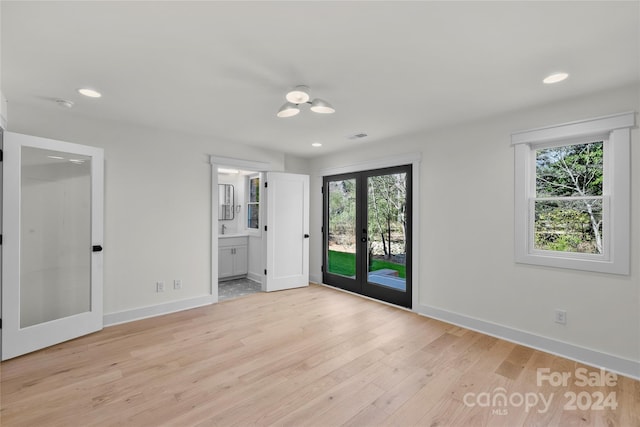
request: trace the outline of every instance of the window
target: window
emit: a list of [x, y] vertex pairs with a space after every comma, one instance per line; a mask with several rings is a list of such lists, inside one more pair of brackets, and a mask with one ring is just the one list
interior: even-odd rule
[[626, 113], [512, 134], [512, 143], [515, 147], [515, 254], [516, 262], [582, 270], [622, 274], [629, 274], [630, 162], [630, 129], [635, 123], [635, 113]]
[[603, 239], [609, 236], [603, 236], [603, 222], [606, 218], [603, 211], [603, 206], [606, 202], [603, 196], [603, 162], [605, 141], [593, 142], [550, 147], [535, 150], [535, 196], [532, 203], [534, 236], [533, 243], [535, 250], [542, 250], [575, 253], [603, 254]]
[[247, 205], [247, 228], [255, 230], [259, 229], [259, 214], [260, 192], [260, 180], [259, 176], [250, 176], [248, 179], [248, 196], [249, 194]]

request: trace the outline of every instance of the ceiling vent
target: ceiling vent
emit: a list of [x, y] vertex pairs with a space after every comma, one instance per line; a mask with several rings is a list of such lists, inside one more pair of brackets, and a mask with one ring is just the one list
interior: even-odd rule
[[368, 136], [369, 135], [363, 132], [361, 132], [359, 133], [353, 134], [348, 136], [347, 139], [351, 140], [355, 140], [364, 138]]

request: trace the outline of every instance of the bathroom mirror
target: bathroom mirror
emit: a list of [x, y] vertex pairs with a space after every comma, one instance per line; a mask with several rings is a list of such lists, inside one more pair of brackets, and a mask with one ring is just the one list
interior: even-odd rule
[[218, 220], [234, 220], [234, 189], [233, 185], [229, 184], [218, 184], [219, 199], [218, 214]]

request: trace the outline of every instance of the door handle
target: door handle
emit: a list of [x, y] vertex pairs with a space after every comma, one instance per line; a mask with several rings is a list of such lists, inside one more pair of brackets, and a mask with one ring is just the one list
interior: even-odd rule
[[93, 245], [92, 248], [92, 252], [102, 252], [103, 248], [101, 245]]
[[311, 236], [308, 234], [304, 234], [304, 238], [308, 238]]

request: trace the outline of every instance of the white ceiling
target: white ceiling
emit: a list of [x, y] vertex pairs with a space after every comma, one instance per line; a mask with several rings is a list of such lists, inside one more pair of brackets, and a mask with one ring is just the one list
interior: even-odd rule
[[[640, 81], [640, 2], [562, 2], [302, 2], [184, 2], [96, 2], [92, 1], [34, 2], [1, 1], [2, 89], [10, 103], [60, 109], [51, 99], [64, 98], [76, 104], [67, 114], [95, 117], [209, 136], [214, 141], [265, 147], [309, 158], [354, 145], [391, 140], [398, 136], [620, 86]], [[281, 119], [275, 115], [288, 89], [299, 84], [311, 86], [311, 96], [327, 100], [338, 110], [332, 116], [303, 111], [293, 118]], [[543, 85], [541, 79], [557, 69], [571, 73], [569, 80], [556, 85]], [[74, 90], [84, 86], [97, 87], [104, 95], [98, 100], [83, 98]], [[345, 137], [361, 131], [370, 136], [354, 143]], [[310, 147], [316, 141], [323, 143], [321, 148]]]

